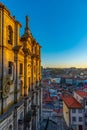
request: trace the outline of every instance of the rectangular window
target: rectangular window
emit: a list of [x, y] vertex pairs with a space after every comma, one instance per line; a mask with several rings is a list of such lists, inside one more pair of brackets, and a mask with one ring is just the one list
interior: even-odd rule
[[79, 122], [82, 122], [82, 117], [79, 117]]
[[76, 117], [72, 117], [72, 121], [76, 122], [74, 121], [76, 121]]
[[13, 62], [9, 61], [8, 64], [8, 74], [12, 74]]
[[87, 124], [87, 118], [86, 116], [85, 121]]
[[76, 109], [72, 109], [72, 113], [76, 113]]
[[36, 71], [36, 66], [34, 64], [34, 74]]
[[20, 74], [23, 74], [23, 65], [24, 64], [20, 63]]
[[85, 114], [87, 117], [87, 109], [85, 109]]
[[11, 26], [9, 24], [7, 32], [8, 39], [8, 43], [12, 45], [13, 39], [13, 31]]
[[78, 112], [81, 113], [82, 113], [82, 109], [79, 109]]
[[87, 105], [87, 100], [85, 103], [86, 107]]

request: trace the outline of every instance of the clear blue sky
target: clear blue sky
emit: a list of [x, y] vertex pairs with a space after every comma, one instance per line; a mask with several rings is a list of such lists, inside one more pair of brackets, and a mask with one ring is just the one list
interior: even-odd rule
[[87, 67], [87, 0], [16, 0], [1, 0], [2, 3], [6, 5], [7, 8], [11, 11], [11, 15], [15, 15], [17, 20], [22, 24], [21, 34], [23, 34], [24, 29], [25, 25], [25, 16], [28, 15], [30, 19], [30, 24], [29, 22], [30, 29], [32, 33], [36, 40], [40, 43], [42, 47], [41, 51], [42, 59], [42, 65], [44, 66], [51, 67], [49, 66], [64, 67], [72, 67], [70, 66], [77, 67]]

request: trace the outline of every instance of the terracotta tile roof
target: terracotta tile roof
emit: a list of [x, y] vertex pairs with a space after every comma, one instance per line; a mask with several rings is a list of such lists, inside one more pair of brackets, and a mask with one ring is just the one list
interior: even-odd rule
[[52, 100], [55, 101], [59, 99], [57, 97], [53, 97]]
[[50, 97], [49, 92], [47, 96], [44, 100], [44, 102], [52, 102], [52, 99]]
[[63, 99], [64, 103], [66, 104], [68, 108], [79, 108], [77, 109], [82, 108], [82, 106], [74, 97], [70, 96], [64, 96]]
[[83, 90], [87, 90], [87, 88], [83, 88], [82, 90], [85, 91]]
[[54, 112], [59, 113], [60, 111], [58, 108], [57, 110], [53, 110]]
[[44, 83], [47, 83], [51, 80], [49, 79], [45, 79], [41, 81]]
[[87, 92], [82, 91], [78, 90], [75, 92], [82, 97], [87, 97]]
[[62, 113], [63, 111], [62, 107], [61, 109], [53, 110], [54, 112], [58, 113]]

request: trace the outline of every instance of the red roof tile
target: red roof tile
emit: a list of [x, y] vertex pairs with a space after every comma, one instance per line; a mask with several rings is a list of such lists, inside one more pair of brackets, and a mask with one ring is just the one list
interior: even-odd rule
[[73, 97], [69, 96], [65, 96], [64, 98], [63, 96], [63, 101], [64, 101], [68, 108], [79, 108], [77, 109], [82, 108], [82, 105]]
[[59, 99], [57, 97], [53, 97], [52, 100], [55, 101]]
[[87, 92], [82, 91], [78, 90], [75, 92], [82, 97], [87, 97]]
[[51, 100], [49, 93], [46, 98], [45, 97], [44, 102], [52, 102], [52, 98]]
[[52, 110], [57, 113], [62, 113], [63, 111], [63, 109], [58, 109], [56, 110]]
[[60, 111], [58, 108], [57, 110], [53, 110], [54, 112], [59, 113]]

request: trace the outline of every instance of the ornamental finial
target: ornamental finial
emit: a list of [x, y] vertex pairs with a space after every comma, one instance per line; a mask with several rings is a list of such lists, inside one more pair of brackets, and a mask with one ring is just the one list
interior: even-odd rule
[[29, 19], [27, 15], [26, 17], [26, 22], [25, 33], [30, 34], [30, 31], [28, 25]]

